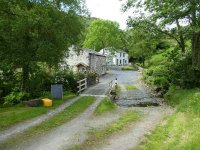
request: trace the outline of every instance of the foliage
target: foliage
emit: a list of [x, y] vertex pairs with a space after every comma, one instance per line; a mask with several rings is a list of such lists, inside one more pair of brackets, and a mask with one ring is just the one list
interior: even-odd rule
[[130, 90], [137, 90], [138, 88], [134, 85], [126, 85], [126, 89], [129, 91]]
[[179, 86], [183, 88], [190, 88], [197, 87], [200, 85], [200, 81], [197, 77], [198, 71], [195, 73], [192, 66], [191, 56], [191, 52], [189, 50], [186, 54], [184, 59], [182, 58], [181, 51], [175, 47], [173, 48], [169, 48], [169, 49], [151, 57], [151, 59], [147, 60], [147, 64], [149, 67], [148, 69], [144, 71], [143, 75], [143, 79], [149, 84], [155, 86], [160, 90], [162, 90], [165, 92], [167, 91], [170, 85], [175, 85]]
[[[145, 22], [143, 29], [154, 31], [154, 33], [159, 33], [164, 34], [169, 37], [175, 40], [177, 43], [182, 52], [183, 57], [186, 51], [186, 42], [189, 38], [191, 40], [192, 48], [191, 46], [192, 54], [192, 66], [196, 69], [199, 67], [200, 63], [200, 54], [199, 56], [200, 50], [200, 44], [199, 46], [200, 40], [200, 12], [199, 0], [193, 0], [189, 1], [185, 0], [167, 0], [160, 2], [156, 0], [148, 0], [144, 1], [140, 0], [128, 0], [125, 5], [124, 8], [125, 11], [132, 8], [137, 9], [138, 7], [141, 11], [143, 5], [145, 7], [144, 9], [148, 12], [148, 16], [144, 17], [144, 13], [140, 15], [142, 16], [141, 17], [135, 18], [130, 19], [130, 22], [131, 26], [134, 25], [138, 26], [138, 22]], [[171, 28], [168, 27], [171, 26]]]
[[113, 110], [116, 108], [116, 104], [111, 100], [107, 98], [106, 98], [102, 100], [100, 104], [99, 104], [95, 110], [95, 114], [99, 115], [106, 112]]
[[4, 105], [14, 105], [19, 103], [25, 100], [29, 100], [30, 96], [28, 93], [22, 92], [13, 92], [11, 93], [4, 98]]
[[156, 90], [161, 91], [166, 92], [166, 89], [167, 91], [170, 85], [170, 77], [168, 67], [167, 69], [165, 65], [159, 65], [157, 66], [153, 66], [147, 69], [143, 74], [143, 79], [149, 84], [155, 87]]
[[95, 97], [90, 96], [86, 96], [78, 99], [78, 100], [68, 107], [61, 112], [59, 113], [47, 120], [38, 125], [31, 128], [30, 128], [21, 134], [15, 137], [8, 140], [2, 144], [0, 145], [0, 149], [12, 149], [13, 147], [13, 145], [17, 144], [21, 141], [27, 140], [38, 136], [44, 134], [53, 129], [67, 122], [68, 122], [79, 115], [83, 112], [95, 101]]
[[47, 0], [39, 1], [35, 0], [29, 1], [14, 1], [1, 0], [0, 11], [1, 18], [0, 25], [0, 59], [3, 64], [11, 67], [15, 72], [17, 68], [22, 70], [20, 86], [21, 86], [20, 90], [28, 92], [32, 91], [31, 90], [30, 79], [32, 75], [34, 75], [37, 70], [38, 63], [46, 63], [50, 68], [57, 65], [62, 59], [68, 48], [71, 44], [75, 44], [80, 38], [80, 34], [83, 28], [80, 15], [84, 14], [83, 6], [84, 4], [82, 0], [59, 0], [51, 1]]
[[86, 76], [87, 78], [87, 85], [89, 86], [93, 85], [97, 83], [97, 78], [100, 76], [95, 72], [87, 72]]
[[98, 51], [104, 48], [111, 48], [118, 49], [120, 46], [121, 41], [120, 40], [120, 32], [119, 25], [115, 22], [110, 21], [106, 20], [96, 19], [91, 24], [88, 30], [88, 32], [86, 38], [84, 42], [84, 47], [90, 48], [95, 50]]
[[122, 66], [121, 69], [124, 70], [135, 70], [135, 71], [139, 69], [135, 66]]

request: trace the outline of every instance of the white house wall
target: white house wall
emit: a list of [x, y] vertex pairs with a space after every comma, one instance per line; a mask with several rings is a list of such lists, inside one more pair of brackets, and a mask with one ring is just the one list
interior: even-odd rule
[[116, 52], [115, 55], [115, 57], [113, 57], [113, 61], [115, 65], [128, 65], [129, 61], [128, 54], [124, 52]]
[[81, 50], [79, 54], [76, 52], [75, 52], [73, 48], [69, 48], [69, 56], [70, 57], [66, 58], [66, 62], [70, 67], [72, 69], [75, 71], [77, 71], [77, 69], [76, 65], [81, 62], [82, 63], [83, 63], [89, 66], [89, 55], [88, 51], [84, 50]]

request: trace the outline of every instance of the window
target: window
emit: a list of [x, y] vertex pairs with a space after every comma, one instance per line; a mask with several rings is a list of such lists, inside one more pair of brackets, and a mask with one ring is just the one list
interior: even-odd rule
[[125, 53], [123, 53], [123, 57], [125, 57]]
[[120, 56], [121, 58], [121, 54], [120, 52]]

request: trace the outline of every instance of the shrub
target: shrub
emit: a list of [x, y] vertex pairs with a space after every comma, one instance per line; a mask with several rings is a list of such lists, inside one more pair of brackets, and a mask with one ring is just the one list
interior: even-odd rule
[[29, 99], [30, 98], [30, 94], [29, 94], [25, 92], [11, 92], [10, 94], [5, 97], [4, 98], [4, 105], [13, 105], [21, 103], [21, 102]]
[[135, 70], [135, 71], [139, 69], [135, 66], [133, 65], [131, 66], [124, 66], [123, 65], [122, 70]]
[[57, 72], [52, 82], [52, 84], [62, 84], [64, 89], [64, 90], [73, 92], [77, 92], [78, 88], [77, 90], [77, 81], [85, 78], [86, 75], [80, 72], [74, 73], [74, 72], [70, 70], [64, 69], [65, 70], [61, 70]]

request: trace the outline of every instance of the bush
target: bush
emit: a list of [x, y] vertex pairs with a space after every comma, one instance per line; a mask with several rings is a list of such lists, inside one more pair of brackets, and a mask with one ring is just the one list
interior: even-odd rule
[[87, 76], [87, 85], [90, 86], [96, 84], [97, 81], [96, 80], [98, 76], [98, 74], [94, 72], [88, 72], [86, 78]]
[[157, 53], [159, 54], [153, 55], [148, 61], [147, 59], [147, 63], [146, 63], [148, 67], [151, 66], [164, 65], [167, 61], [164, 55], [164, 52], [160, 53]]
[[52, 78], [54, 78], [50, 74], [46, 72], [41, 70], [37, 70], [37, 72], [35, 72], [35, 73], [31, 75], [29, 82], [29, 92], [32, 98], [36, 98], [41, 96], [43, 92], [50, 91], [51, 83]]
[[153, 66], [148, 69], [144, 71], [143, 76], [143, 78], [147, 84], [154, 86], [159, 91], [165, 92], [169, 87], [170, 86], [170, 82], [169, 71], [167, 67], [163, 65], [158, 65], [160, 66]]
[[159, 89], [165, 92], [167, 89], [168, 91], [169, 85], [170, 85], [168, 80], [164, 77], [156, 77], [155, 79], [154, 77], [153, 84], [153, 85], [158, 86], [156, 87], [161, 88]]
[[80, 72], [74, 73], [74, 72], [70, 70], [64, 69], [65, 70], [61, 70], [57, 72], [52, 82], [52, 84], [62, 84], [65, 91], [77, 92], [78, 91], [77, 86], [78, 85], [77, 82], [79, 80], [84, 79], [86, 75]]
[[4, 105], [13, 105], [21, 103], [21, 102], [29, 99], [30, 98], [30, 94], [29, 94], [25, 92], [13, 92], [11, 93], [5, 97], [4, 98]]
[[135, 70], [135, 71], [139, 69], [135, 66], [133, 65], [131, 66], [124, 66], [123, 65], [122, 70]]

